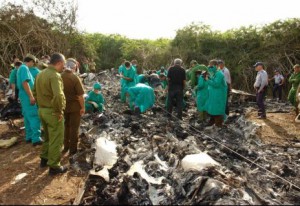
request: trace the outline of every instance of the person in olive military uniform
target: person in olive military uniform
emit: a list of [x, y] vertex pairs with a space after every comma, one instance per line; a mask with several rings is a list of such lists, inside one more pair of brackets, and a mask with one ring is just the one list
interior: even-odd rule
[[71, 59], [67, 59], [66, 68], [61, 76], [63, 81], [64, 88], [64, 92], [66, 99], [66, 108], [64, 112], [65, 122], [65, 131], [64, 144], [64, 148], [63, 152], [67, 152], [69, 150], [69, 155], [74, 155], [77, 151], [78, 140], [79, 134], [79, 129], [81, 116], [85, 113], [84, 100], [84, 89], [80, 80], [75, 74], [77, 70], [77, 63], [75, 59], [69, 58]]
[[66, 104], [65, 96], [63, 92], [63, 84], [62, 79], [60, 74], [63, 70], [65, 63], [65, 58], [62, 54], [56, 53], [51, 56], [49, 67], [45, 69], [37, 76], [36, 81], [33, 92], [38, 104], [39, 108], [39, 114], [45, 133], [44, 138], [44, 142], [42, 147], [41, 156], [40, 154], [41, 160], [40, 167], [44, 167], [49, 166], [49, 175], [55, 175], [60, 173], [64, 173], [67, 171], [67, 167], [61, 166], [60, 162], [61, 156], [61, 152], [64, 139], [64, 115], [63, 111], [65, 110]]

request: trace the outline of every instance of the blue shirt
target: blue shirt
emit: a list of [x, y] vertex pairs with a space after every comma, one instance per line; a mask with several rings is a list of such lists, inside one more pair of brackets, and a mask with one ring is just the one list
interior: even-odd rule
[[26, 94], [27, 97], [27, 95], [26, 91], [24, 89], [23, 85], [22, 85], [24, 81], [28, 82], [30, 89], [33, 89], [34, 81], [32, 76], [30, 72], [28, 67], [24, 64], [18, 69], [17, 74], [17, 85], [19, 89], [20, 96]]
[[30, 68], [29, 69], [29, 70], [33, 78], [33, 81], [35, 81], [36, 77], [40, 72], [40, 70], [38, 68], [34, 67]]

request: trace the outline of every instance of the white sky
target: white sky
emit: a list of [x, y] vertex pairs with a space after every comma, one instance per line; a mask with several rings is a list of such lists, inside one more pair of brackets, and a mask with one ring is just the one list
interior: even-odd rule
[[176, 30], [188, 25], [193, 22], [202, 22], [212, 26], [212, 29], [224, 31], [234, 28], [238, 28], [242, 26], [255, 25], [262, 25], [280, 19], [294, 18], [295, 17], [300, 18], [300, 0], [234, 0], [164, 0], [77, 0], [79, 7], [79, 14], [78, 25], [80, 30], [88, 32], [97, 32], [107, 34], [120, 34], [132, 38], [145, 38], [154, 39], [162, 37], [168, 38], [172, 38], [176, 35]]

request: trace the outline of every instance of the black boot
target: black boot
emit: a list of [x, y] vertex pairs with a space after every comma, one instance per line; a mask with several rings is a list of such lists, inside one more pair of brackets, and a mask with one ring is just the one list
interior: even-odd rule
[[40, 168], [48, 167], [47, 166], [47, 164], [48, 160], [43, 158], [41, 158], [40, 164]]
[[66, 172], [67, 172], [68, 168], [65, 166], [61, 166], [57, 168], [49, 168], [49, 175], [53, 175], [62, 174]]

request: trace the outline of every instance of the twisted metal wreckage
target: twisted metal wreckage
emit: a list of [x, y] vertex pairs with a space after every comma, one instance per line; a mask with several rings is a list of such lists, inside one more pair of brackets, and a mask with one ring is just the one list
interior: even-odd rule
[[[153, 109], [141, 115], [136, 115], [128, 109], [128, 105], [120, 104], [118, 80], [112, 71], [86, 76], [84, 81], [87, 90], [91, 89], [94, 82], [99, 81], [103, 86], [102, 92], [107, 102], [105, 111], [100, 114], [86, 114], [82, 119], [80, 130], [80, 152], [70, 158], [71, 174], [86, 176], [86, 182], [79, 192], [74, 204], [90, 205], [95, 204], [105, 205], [126, 204], [156, 205], [173, 204], [205, 204], [218, 205], [249, 204], [253, 205], [260, 204], [299, 204], [300, 196], [300, 164], [299, 139], [290, 139], [285, 146], [265, 145], [257, 138], [256, 133], [262, 126], [246, 120], [245, 115], [254, 108], [253, 95], [234, 90], [231, 105], [232, 112], [228, 119], [227, 127], [222, 129], [210, 128], [205, 128], [203, 124], [197, 122], [197, 114], [194, 101], [191, 97], [186, 100], [189, 105], [184, 113], [184, 121], [169, 120], [166, 117], [166, 112], [163, 105], [164, 99], [159, 99]], [[283, 103], [268, 103], [268, 112], [289, 112], [291, 107]]]

